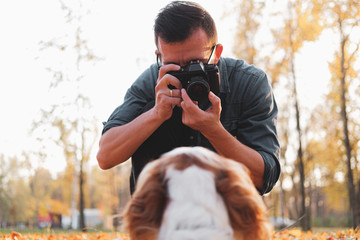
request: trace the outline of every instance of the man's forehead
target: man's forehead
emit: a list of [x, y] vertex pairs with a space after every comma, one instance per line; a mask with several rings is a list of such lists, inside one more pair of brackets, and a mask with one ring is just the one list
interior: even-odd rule
[[183, 41], [175, 42], [168, 42], [159, 36], [157, 40], [157, 47], [160, 54], [164, 54], [164, 52], [174, 50], [180, 50], [185, 51], [189, 50], [194, 51], [205, 51], [211, 48], [211, 45], [209, 39], [207, 35], [203, 29], [199, 28], [198, 30], [194, 31], [193, 32], [188, 38]]
[[202, 53], [208, 51], [212, 49], [212, 46], [209, 46], [209, 44], [205, 44], [196, 46], [184, 46], [186, 45], [181, 46], [180, 44], [172, 43], [168, 44], [164, 43], [166, 44], [159, 44], [158, 47], [158, 53], [162, 55], [163, 55], [170, 52], [171, 53], [176, 53], [174, 52], [182, 53], [187, 51], [196, 52]]

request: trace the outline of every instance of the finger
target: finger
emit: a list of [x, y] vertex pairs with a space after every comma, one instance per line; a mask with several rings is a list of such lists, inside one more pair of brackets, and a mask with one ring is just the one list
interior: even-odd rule
[[[168, 96], [172, 95], [170, 93], [170, 87], [172, 90], [173, 96], [180, 96], [181, 83], [180, 82], [177, 78], [168, 74], [165, 75], [165, 76], [158, 80], [158, 81], [155, 87], [155, 91], [157, 92], [161, 92], [166, 95]], [[172, 86], [172, 87], [170, 86], [171, 84]], [[180, 89], [177, 89], [178, 88]]]
[[169, 100], [172, 104], [173, 108], [176, 105], [180, 107], [181, 105], [182, 100], [181, 95], [181, 90], [177, 89], [169, 89], [169, 99], [171, 100]]
[[181, 86], [181, 82], [175, 77], [169, 74], [166, 74], [164, 77], [159, 80], [158, 81], [156, 85], [156, 89], [160, 90], [161, 89], [166, 90], [169, 94], [169, 89], [176, 89], [179, 91], [175, 91], [179, 93], [182, 85]]
[[220, 114], [222, 108], [221, 107], [221, 101], [219, 97], [214, 94], [214, 93], [210, 91], [209, 95], [208, 96], [209, 100], [212, 105], [208, 110], [213, 111], [211, 112], [215, 112], [219, 114]]
[[192, 100], [188, 94], [187, 93], [185, 89], [182, 89], [180, 93], [182, 98], [183, 98], [184, 101], [190, 102], [190, 101], [196, 105], [198, 105], [198, 101], [196, 101]]
[[181, 89], [181, 82], [175, 77], [170, 74], [166, 74], [171, 71], [176, 71], [180, 70], [180, 66], [173, 64], [169, 64], [161, 67], [159, 71], [159, 76], [157, 81], [157, 85], [160, 85], [165, 88], [166, 87], [168, 88], [169, 85], [171, 85], [176, 88], [179, 89]]
[[174, 87], [179, 90], [182, 88], [182, 85], [179, 79], [175, 77], [170, 74], [166, 74], [164, 78], [166, 78], [166, 81], [168, 88], [170, 84], [171, 85], [173, 86], [170, 88], [174, 88]]
[[159, 79], [161, 79], [167, 72], [172, 71], [176, 71], [180, 70], [181, 67], [179, 65], [173, 64], [169, 64], [165, 65], [164, 64], [161, 68], [160, 66], [159, 73]]
[[174, 95], [178, 95], [180, 93], [175, 93], [175, 90], [172, 90], [173, 92], [173, 96], [171, 98], [170, 89], [162, 89], [156, 92], [156, 105], [162, 106], [166, 108], [171, 107], [172, 110], [175, 106], [176, 105], [180, 107], [181, 105], [182, 100], [181, 97], [175, 97]]
[[217, 106], [219, 105], [221, 101], [219, 97], [215, 95], [212, 91], [210, 91], [208, 97], [210, 102], [214, 107], [214, 105]]
[[176, 105], [179, 107], [181, 107], [181, 102], [183, 101], [179, 98], [172, 98], [170, 101], [172, 106], [174, 107]]
[[188, 102], [188, 101], [192, 101], [190, 97], [188, 95], [185, 89], [183, 87], [181, 90], [181, 96], [183, 100], [183, 101]]
[[189, 111], [191, 111], [195, 109], [194, 107], [199, 108], [197, 107], [198, 103], [197, 101], [193, 101], [188, 95], [185, 89], [182, 89], [181, 92], [181, 97], [183, 101], [181, 102], [181, 106], [184, 110]]
[[167, 91], [170, 93], [168, 94], [170, 97], [181, 98], [181, 90], [179, 89], [168, 89]]
[[[164, 98], [166, 99], [166, 103], [169, 104], [173, 107], [176, 105], [180, 107], [181, 105], [182, 100], [181, 97], [175, 95], [179, 95], [179, 93], [176, 93], [176, 90], [172, 89], [173, 95], [174, 96], [171, 96], [170, 89], [168, 89], [166, 93], [165, 95], [164, 93]], [[180, 90], [177, 90], [177, 92], [178, 91]]]

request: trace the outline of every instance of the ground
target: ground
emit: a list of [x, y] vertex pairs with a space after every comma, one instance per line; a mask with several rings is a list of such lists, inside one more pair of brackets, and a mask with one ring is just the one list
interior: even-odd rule
[[[13, 231], [6, 233], [0, 233], [0, 240], [129, 240], [128, 235], [123, 233], [117, 232], [93, 232], [89, 233], [77, 232], [70, 233], [64, 232], [60, 232], [56, 233], [50, 231], [46, 233], [39, 232], [37, 233], [32, 232], [30, 233], [23, 232], [21, 233]], [[360, 229], [352, 230], [353, 229], [341, 230], [331, 230], [323, 232], [324, 231], [303, 232], [297, 229], [290, 229], [278, 233], [274, 233], [273, 239], [284, 240], [327, 240], [360, 240]]]

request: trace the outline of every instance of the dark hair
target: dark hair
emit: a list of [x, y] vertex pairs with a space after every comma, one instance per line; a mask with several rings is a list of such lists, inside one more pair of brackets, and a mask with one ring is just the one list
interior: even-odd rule
[[155, 38], [155, 42], [157, 46], [159, 37], [166, 42], [169, 43], [181, 42], [188, 38], [193, 32], [199, 28], [203, 29], [212, 43], [215, 44], [217, 43], [217, 32], [214, 20], [206, 10], [198, 4], [196, 3], [185, 1], [174, 1], [169, 4], [162, 9], [159, 13], [155, 21], [154, 30]]

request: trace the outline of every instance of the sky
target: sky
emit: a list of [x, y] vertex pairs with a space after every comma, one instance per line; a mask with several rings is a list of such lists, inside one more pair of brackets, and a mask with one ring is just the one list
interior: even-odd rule
[[[24, 150], [28, 150], [32, 148], [34, 140], [29, 133], [32, 123], [52, 97], [49, 90], [49, 76], [46, 66], [59, 63], [56, 55], [48, 58], [41, 49], [40, 42], [54, 39], [70, 32], [64, 22], [64, 14], [58, 0], [12, 0], [0, 2], [0, 107], [1, 111], [0, 126], [0, 152], [9, 155], [19, 155]], [[102, 121], [106, 121], [113, 110], [122, 102], [126, 90], [142, 71], [155, 61], [155, 46], [153, 38], [153, 23], [158, 11], [170, 1], [166, 0], [149, 1], [145, 0], [122, 1], [114, 0], [87, 0], [83, 4], [91, 10], [84, 18], [82, 27], [89, 46], [102, 60], [96, 63], [92, 68], [88, 69], [86, 81], [86, 92], [94, 108], [94, 113], [99, 121], [99, 130]], [[299, 91], [302, 97], [302, 104], [310, 109], [317, 103], [321, 102], [326, 90], [326, 81], [329, 77], [327, 63], [331, 58], [333, 53], [328, 50], [333, 43], [330, 32], [322, 36], [318, 44], [311, 43], [306, 44], [298, 58], [298, 77], [301, 84]], [[217, 25], [219, 40], [224, 46], [223, 56], [232, 58], [232, 42], [235, 26], [234, 16], [224, 17], [225, 12], [232, 12], [233, 0], [197, 0], [201, 5], [211, 13]], [[46, 168], [60, 170], [65, 166], [65, 161], [53, 159], [43, 163]], [[92, 157], [91, 163], [96, 165], [96, 160]], [[97, 148], [96, 142], [94, 151], [96, 154]]]

